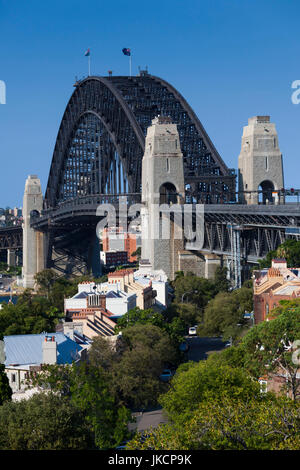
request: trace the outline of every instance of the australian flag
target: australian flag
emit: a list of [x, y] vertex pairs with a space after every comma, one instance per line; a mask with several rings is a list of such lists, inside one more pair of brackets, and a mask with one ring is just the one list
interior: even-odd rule
[[86, 56], [90, 56], [90, 49], [88, 48], [84, 55]]
[[128, 48], [123, 48], [122, 51], [124, 55], [129, 56], [131, 55], [131, 50]]

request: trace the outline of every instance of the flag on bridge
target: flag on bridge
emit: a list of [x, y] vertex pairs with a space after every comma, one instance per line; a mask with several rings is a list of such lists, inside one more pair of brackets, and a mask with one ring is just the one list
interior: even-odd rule
[[122, 50], [123, 54], [127, 56], [131, 56], [131, 50], [128, 48], [123, 48]]
[[84, 56], [88, 57], [88, 76], [90, 76], [90, 48], [88, 48], [85, 53]]

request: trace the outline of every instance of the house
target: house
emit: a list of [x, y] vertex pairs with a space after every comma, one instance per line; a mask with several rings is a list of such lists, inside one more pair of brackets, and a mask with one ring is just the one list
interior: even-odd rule
[[285, 259], [273, 259], [271, 268], [254, 271], [253, 282], [253, 288], [254, 318], [256, 324], [266, 320], [267, 321], [272, 319], [271, 310], [278, 306], [280, 300], [292, 300], [296, 298], [300, 298], [300, 268], [288, 268], [287, 263]]
[[117, 271], [108, 274], [108, 285], [118, 285], [120, 289], [128, 294], [136, 294], [136, 306], [143, 310], [150, 308], [153, 306], [156, 293], [152, 286], [152, 282], [148, 282], [144, 285], [137, 281], [134, 276], [134, 269], [125, 269]]
[[[290, 389], [285, 388], [289, 380], [291, 384], [291, 376], [288, 381], [288, 376], [286, 371], [279, 367], [275, 372], [267, 374], [259, 378], [259, 382], [261, 387], [261, 392], [272, 392], [276, 394], [276, 395], [280, 395], [285, 394], [288, 398], [292, 399], [294, 398]], [[300, 377], [300, 372], [296, 372], [295, 377], [296, 381], [299, 385]]]
[[146, 270], [140, 269], [134, 272], [134, 281], [144, 286], [151, 286], [155, 294], [154, 304], [159, 308], [164, 309], [168, 306], [170, 302], [169, 287], [167, 277], [163, 270]]
[[3, 354], [3, 362], [5, 366], [5, 371], [8, 377], [10, 386], [13, 392], [13, 399], [17, 399], [23, 396], [27, 388], [26, 381], [29, 377], [31, 373], [38, 373], [44, 364], [57, 364], [64, 365], [86, 359], [86, 351], [88, 348], [88, 343], [81, 340], [78, 342], [61, 332], [48, 333], [4, 336], [2, 344]]
[[118, 317], [123, 315], [136, 306], [136, 292], [126, 292], [122, 290], [119, 283], [114, 284], [108, 283], [102, 283], [97, 285], [93, 282], [86, 281], [78, 285], [78, 293], [71, 298], [64, 300], [64, 310], [66, 317], [75, 312], [79, 312], [83, 310], [87, 310], [94, 311], [96, 307], [97, 309], [100, 308], [109, 315], [112, 315]]

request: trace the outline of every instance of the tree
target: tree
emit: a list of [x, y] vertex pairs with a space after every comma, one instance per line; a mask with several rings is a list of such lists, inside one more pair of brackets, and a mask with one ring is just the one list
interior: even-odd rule
[[137, 260], [140, 260], [141, 256], [141, 247], [139, 247], [133, 252], [132, 252], [131, 256], [133, 257], [137, 257]]
[[[117, 333], [129, 327], [140, 324], [143, 325], [150, 324], [158, 327], [168, 334], [172, 343], [176, 349], [183, 340], [186, 328], [186, 325], [184, 321], [180, 316], [180, 314], [174, 304], [162, 313], [155, 312], [152, 308], [144, 310], [136, 307], [118, 319], [116, 330]], [[188, 311], [190, 307], [194, 314], [196, 310], [196, 306], [191, 306], [188, 304], [184, 306], [185, 311]]]
[[210, 397], [222, 399], [227, 396], [236, 399], [246, 400], [260, 395], [260, 389], [258, 381], [252, 379], [246, 371], [240, 368], [234, 368], [227, 365], [214, 364], [203, 361], [198, 363], [188, 363], [180, 366], [172, 380], [172, 386], [168, 392], [160, 397], [159, 400], [171, 421], [181, 423], [193, 415], [198, 404], [204, 402]]
[[263, 260], [259, 260], [260, 269], [265, 268], [271, 267], [272, 259], [277, 258], [286, 258], [288, 267], [296, 267], [300, 266], [300, 241], [292, 239], [288, 239], [275, 250], [269, 252]]
[[233, 368], [244, 368], [245, 356], [245, 352], [241, 345], [236, 346], [232, 346], [219, 351], [214, 352], [208, 356], [207, 361], [207, 365], [212, 364], [218, 366], [227, 365]]
[[3, 364], [0, 364], [0, 406], [6, 401], [12, 400], [11, 399], [12, 395], [12, 391], [9, 385], [9, 381], [7, 376], [5, 372], [5, 368]]
[[62, 277], [55, 280], [50, 287], [49, 295], [49, 299], [51, 303], [51, 305], [58, 309], [58, 311], [63, 312], [64, 310], [64, 298], [69, 298], [76, 294], [78, 288], [76, 283]]
[[116, 402], [115, 398], [110, 392], [109, 384], [105, 378], [100, 368], [82, 363], [74, 372], [71, 388], [71, 402], [84, 414], [86, 422], [90, 424], [94, 433], [95, 444], [100, 449], [116, 448], [128, 435], [127, 425], [131, 415], [129, 411], [123, 406], [116, 406]]
[[262, 396], [245, 401], [240, 399], [233, 399], [229, 395], [219, 399], [211, 398], [198, 404], [193, 413], [184, 423], [176, 424], [161, 425], [148, 433], [146, 439], [140, 432], [125, 447], [130, 450], [167, 450], [171, 449], [184, 450], [298, 450], [300, 443], [300, 409], [288, 400], [276, 399], [270, 396]]
[[82, 418], [92, 433], [96, 447], [102, 449], [113, 448], [119, 445], [122, 441], [128, 437], [127, 425], [130, 418], [130, 413], [122, 403], [118, 399], [112, 390], [109, 375], [104, 373], [104, 371], [100, 365], [95, 366], [94, 364], [81, 363], [66, 366], [54, 365], [50, 365], [44, 366], [42, 371], [36, 376], [30, 377], [31, 384], [47, 390], [59, 397], [69, 400], [72, 406], [82, 413]]
[[145, 324], [147, 325], [138, 325], [125, 329], [122, 335], [124, 343], [124, 349], [120, 360], [113, 369], [113, 382], [120, 398], [123, 399], [128, 406], [139, 407], [146, 407], [157, 404], [157, 399], [160, 393], [166, 389], [166, 385], [158, 379], [165, 366], [176, 362], [176, 351], [167, 333], [155, 325]]
[[186, 330], [190, 326], [196, 324], [201, 321], [201, 315], [199, 310], [195, 304], [189, 303], [177, 303], [175, 302], [170, 305], [166, 311], [165, 315], [169, 319], [179, 318], [183, 323]]
[[177, 357], [177, 352], [169, 335], [159, 327], [151, 324], [138, 324], [122, 329], [122, 334], [119, 341], [119, 346], [116, 351], [107, 340], [100, 338], [94, 340], [89, 353], [89, 359], [91, 366], [102, 369], [102, 374], [109, 383], [109, 394], [114, 397], [119, 405], [125, 405], [131, 407], [147, 407], [151, 405], [156, 405], [159, 394], [166, 390], [166, 384], [160, 381], [159, 377], [166, 364], [172, 364], [176, 363]]
[[205, 278], [201, 278], [192, 273], [188, 273], [184, 275], [180, 272], [178, 272], [172, 284], [175, 290], [175, 302], [178, 303], [186, 302], [191, 303], [196, 305], [200, 312], [202, 312], [203, 308], [207, 305], [208, 301], [214, 297], [218, 290], [214, 282]]
[[253, 296], [252, 289], [243, 287], [230, 293], [222, 292], [218, 293], [214, 299], [209, 302], [204, 312], [204, 321], [200, 328], [198, 328], [198, 334], [201, 336], [222, 336], [226, 340], [231, 338], [234, 340], [238, 338], [243, 332], [243, 327], [248, 329], [248, 323], [244, 318], [245, 311], [251, 311], [253, 306]]
[[278, 317], [270, 321], [265, 321], [253, 327], [243, 339], [242, 346], [245, 352], [245, 365], [252, 374], [257, 377], [267, 374], [276, 373], [284, 374], [286, 381], [283, 387], [290, 391], [294, 400], [298, 399], [300, 395], [300, 381], [298, 377], [300, 366], [298, 354], [300, 343], [300, 302], [288, 301], [276, 309]]
[[51, 393], [42, 393], [33, 395], [30, 399], [17, 402], [5, 402], [0, 408], [0, 450], [53, 450], [76, 449], [90, 449], [95, 448], [92, 430], [86, 423], [84, 416], [66, 397], [62, 397]]
[[139, 307], [135, 307], [118, 319], [116, 331], [121, 331], [128, 327], [133, 326], [137, 324], [155, 324], [155, 322], [161, 323], [163, 322], [163, 318], [162, 314], [153, 311], [153, 309], [151, 308], [144, 310], [140, 309]]
[[0, 312], [0, 337], [4, 335], [21, 334], [37, 334], [46, 331], [55, 331], [55, 327], [59, 320], [62, 316], [55, 307], [51, 306], [51, 302], [44, 297], [33, 296], [29, 290], [25, 290], [23, 294], [18, 299], [16, 305], [12, 304], [13, 303], [4, 304]]
[[219, 292], [228, 292], [230, 286], [230, 282], [227, 278], [227, 271], [228, 271], [226, 267], [218, 266], [217, 267], [214, 276], [214, 282]]
[[46, 292], [47, 296], [48, 299], [49, 297], [51, 287], [56, 279], [57, 279], [57, 275], [53, 270], [49, 269], [46, 269], [42, 271], [35, 274], [34, 278], [37, 283], [41, 289], [41, 290]]
[[116, 363], [120, 358], [120, 352], [116, 351], [112, 346], [112, 345], [108, 340], [101, 336], [98, 336], [93, 339], [92, 345], [89, 351], [89, 361], [91, 365], [97, 367], [101, 367], [105, 371], [110, 371]]

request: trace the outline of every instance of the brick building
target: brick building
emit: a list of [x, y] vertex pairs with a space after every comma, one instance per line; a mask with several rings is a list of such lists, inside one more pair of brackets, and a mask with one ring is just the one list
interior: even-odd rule
[[102, 233], [102, 250], [104, 253], [119, 252], [127, 252], [127, 261], [132, 263], [137, 261], [137, 256], [132, 256], [133, 253], [136, 252], [137, 248], [141, 246], [141, 237], [138, 233], [134, 234], [129, 233], [124, 231], [122, 227], [110, 227], [104, 229]]
[[282, 259], [273, 259], [271, 268], [267, 268], [259, 271], [254, 271], [253, 288], [254, 292], [254, 296], [253, 300], [254, 304], [254, 315], [255, 323], [257, 324], [263, 321], [272, 319], [271, 310], [278, 306], [280, 300], [292, 300], [296, 298], [300, 298], [300, 268], [288, 268], [286, 260]]

